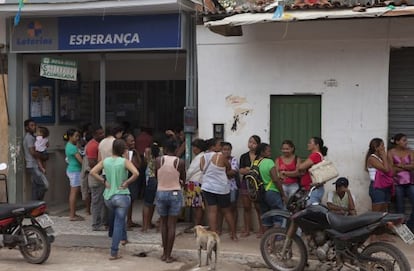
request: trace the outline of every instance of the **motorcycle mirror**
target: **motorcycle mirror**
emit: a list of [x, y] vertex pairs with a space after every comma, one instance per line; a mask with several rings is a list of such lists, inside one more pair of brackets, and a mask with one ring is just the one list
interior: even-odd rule
[[0, 170], [4, 170], [7, 169], [7, 164], [5, 163], [0, 163]]

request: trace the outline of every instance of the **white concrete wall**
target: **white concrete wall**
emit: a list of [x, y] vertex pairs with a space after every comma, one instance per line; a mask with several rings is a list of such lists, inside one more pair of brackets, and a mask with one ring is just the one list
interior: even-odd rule
[[[414, 46], [414, 36], [411, 26], [414, 22], [412, 18], [402, 19], [376, 19], [303, 22], [274, 24], [271, 23], [243, 26], [243, 37], [225, 37], [215, 34], [201, 25], [197, 28], [199, 91], [199, 134], [201, 138], [212, 138], [212, 123], [225, 123], [225, 140], [231, 142], [236, 156], [246, 151], [248, 137], [253, 134], [259, 134], [264, 142], [269, 141], [270, 109], [270, 95], [322, 94], [322, 137], [329, 148], [328, 158], [334, 162], [341, 175], [349, 178], [358, 203], [359, 211], [366, 211], [371, 207], [368, 192], [369, 179], [364, 168], [364, 161], [370, 138], [379, 137], [386, 139], [388, 126], [388, 80], [389, 54], [391, 46]], [[243, 102], [235, 107], [252, 109], [252, 113], [241, 118], [240, 128], [235, 133], [230, 130], [233, 120], [234, 106], [228, 105], [225, 98], [230, 96], [239, 96]], [[336, 80], [337, 87], [328, 87], [324, 82], [331, 79]], [[281, 142], [269, 142], [278, 145]], [[328, 189], [332, 189], [332, 185], [327, 185]]]

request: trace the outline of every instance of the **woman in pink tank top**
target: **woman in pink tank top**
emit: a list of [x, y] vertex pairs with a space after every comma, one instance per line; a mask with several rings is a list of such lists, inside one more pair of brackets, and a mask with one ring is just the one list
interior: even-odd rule
[[156, 158], [156, 176], [158, 183], [156, 197], [156, 207], [160, 217], [160, 224], [163, 247], [163, 254], [160, 260], [170, 263], [176, 260], [171, 255], [171, 254], [175, 239], [177, 218], [181, 211], [183, 200], [183, 196], [181, 188], [181, 184], [185, 179], [185, 166], [184, 161], [175, 156], [175, 151], [177, 147], [176, 141], [170, 139], [165, 143], [165, 148], [166, 155]]
[[405, 213], [405, 197], [409, 198], [411, 205], [411, 214], [407, 222], [407, 226], [412, 230], [414, 230], [414, 188], [412, 172], [414, 169], [414, 163], [413, 151], [408, 148], [408, 144], [407, 135], [399, 133], [390, 139], [390, 143], [392, 144], [393, 148], [389, 150], [388, 154], [388, 158], [389, 162], [392, 166], [395, 172], [394, 178], [396, 183], [395, 191], [396, 205], [396, 209], [397, 213]]

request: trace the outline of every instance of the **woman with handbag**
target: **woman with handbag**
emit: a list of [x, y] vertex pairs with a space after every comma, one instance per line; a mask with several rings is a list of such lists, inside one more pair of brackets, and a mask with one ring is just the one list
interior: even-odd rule
[[379, 138], [373, 138], [370, 142], [368, 151], [366, 157], [366, 168], [369, 174], [370, 180], [369, 194], [371, 198], [372, 202], [372, 211], [387, 212], [389, 203], [390, 203], [393, 186], [392, 179], [392, 168], [389, 163], [383, 140]]
[[[395, 192], [396, 194], [396, 209], [397, 213], [405, 214], [404, 200], [407, 195], [411, 203], [411, 206], [414, 206], [414, 191], [413, 176], [411, 176], [411, 171], [414, 170], [414, 154], [412, 150], [408, 148], [408, 143], [407, 136], [401, 133], [397, 133], [390, 141], [393, 147], [388, 152], [388, 159], [391, 163], [393, 169], [395, 173], [395, 177], [394, 178], [396, 182]], [[411, 214], [409, 220], [407, 221], [407, 225], [412, 231], [414, 228], [414, 209], [412, 208]]]
[[[307, 159], [299, 165], [299, 171], [303, 173], [301, 180], [301, 185], [305, 190], [309, 191], [312, 183], [312, 180], [310, 175], [309, 170], [312, 166], [322, 162], [324, 158], [327, 154], [328, 148], [324, 145], [324, 141], [319, 137], [315, 137], [311, 137], [307, 145], [307, 149], [311, 152]], [[316, 184], [317, 188], [312, 192], [308, 201], [307, 202], [308, 206], [314, 203], [320, 203], [324, 194], [324, 188], [323, 184]]]

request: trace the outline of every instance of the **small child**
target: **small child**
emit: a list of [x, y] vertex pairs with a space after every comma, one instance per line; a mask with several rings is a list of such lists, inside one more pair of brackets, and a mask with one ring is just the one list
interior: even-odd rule
[[49, 138], [48, 140], [49, 135], [49, 131], [46, 127], [42, 126], [39, 126], [38, 129], [35, 144], [35, 150], [37, 153], [36, 157], [38, 165], [40, 170], [44, 173], [46, 172], [46, 162], [48, 159], [48, 154], [47, 149], [49, 145]]

